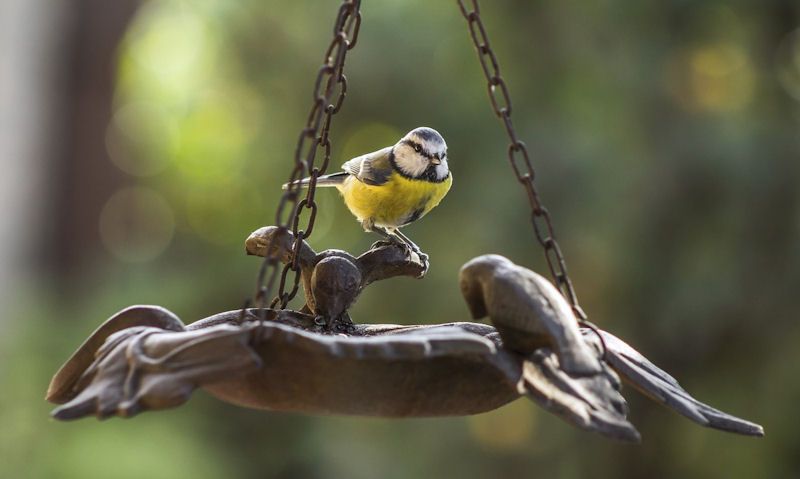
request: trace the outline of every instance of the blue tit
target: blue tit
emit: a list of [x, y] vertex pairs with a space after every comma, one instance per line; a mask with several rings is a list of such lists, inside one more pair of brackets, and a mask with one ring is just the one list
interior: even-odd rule
[[[409, 132], [394, 145], [351, 159], [342, 165], [343, 171], [319, 177], [316, 185], [320, 187], [336, 187], [340, 192], [347, 207], [361, 224], [365, 231], [374, 232], [415, 252], [427, 266], [427, 258], [409, 238], [398, 229], [423, 217], [440, 203], [451, 187], [453, 179], [448, 167], [447, 146], [443, 138], [436, 130], [426, 127], [418, 127]], [[301, 185], [308, 186], [309, 178], [299, 180]]]

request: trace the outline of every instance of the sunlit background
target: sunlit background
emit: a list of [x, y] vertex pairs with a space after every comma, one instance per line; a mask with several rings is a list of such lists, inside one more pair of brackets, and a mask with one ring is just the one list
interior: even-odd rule
[[[252, 230], [271, 222], [298, 135], [310, 107], [313, 80], [329, 39], [338, 2], [237, 0], [81, 0], [70, 4], [45, 0], [4, 0], [0, 6], [0, 200], [0, 305], [0, 477], [260, 478], [563, 477], [800, 478], [797, 402], [800, 398], [800, 329], [796, 307], [800, 288], [800, 5], [795, 1], [484, 1], [483, 16], [512, 93], [518, 132], [530, 147], [543, 200], [550, 209], [582, 304], [594, 322], [627, 340], [676, 377], [701, 400], [764, 425], [768, 436], [759, 440], [703, 429], [626, 389], [631, 419], [645, 438], [641, 446], [622, 445], [576, 430], [524, 400], [475, 417], [402, 420], [307, 416], [247, 410], [224, 404], [200, 391], [182, 408], [121, 420], [55, 423], [43, 398], [50, 376], [95, 326], [117, 310], [134, 303], [160, 304], [189, 322], [239, 306], [253, 290], [259, 260], [244, 255], [243, 241]], [[347, 57], [348, 97], [332, 128], [334, 164], [393, 143], [413, 126], [438, 128], [449, 144], [455, 187], [438, 209], [405, 231], [431, 255], [432, 269], [423, 281], [401, 278], [369, 287], [351, 313], [358, 322], [430, 323], [469, 319], [456, 282], [459, 266], [476, 255], [494, 251], [543, 273], [547, 268], [532, 236], [524, 193], [513, 180], [500, 123], [492, 116], [480, 68], [455, 2], [364, 0], [360, 40]], [[333, 191], [323, 191], [311, 246], [362, 252], [376, 239], [363, 233]]]

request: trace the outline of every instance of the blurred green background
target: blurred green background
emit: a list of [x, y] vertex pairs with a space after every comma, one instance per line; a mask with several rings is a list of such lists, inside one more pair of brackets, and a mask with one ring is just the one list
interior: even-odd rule
[[[759, 440], [703, 429], [626, 389], [631, 419], [645, 437], [642, 446], [621, 445], [574, 429], [525, 400], [475, 417], [402, 420], [306, 416], [239, 409], [197, 392], [189, 403], [174, 411], [146, 413], [132, 420], [54, 422], [43, 398], [50, 376], [96, 325], [118, 310], [133, 303], [160, 304], [189, 322], [238, 306], [252, 293], [259, 260], [243, 255], [243, 241], [252, 230], [271, 222], [299, 132], [310, 107], [313, 80], [328, 42], [338, 2], [237, 0], [77, 1], [70, 7], [46, 0], [8, 0], [0, 13], [2, 37], [3, 200], [2, 289], [4, 312], [0, 325], [0, 477], [249, 478], [582, 477], [800, 478], [797, 402], [800, 398], [800, 325], [796, 316], [800, 267], [800, 6], [796, 1], [569, 1], [557, 0], [484, 2], [482, 14], [512, 93], [518, 133], [530, 146], [542, 198], [549, 208], [581, 302], [593, 321], [633, 344], [701, 400], [764, 425], [767, 437]], [[350, 313], [358, 322], [431, 323], [469, 319], [456, 282], [459, 266], [476, 255], [493, 251], [544, 274], [547, 268], [532, 235], [524, 193], [514, 182], [501, 126], [491, 113], [480, 68], [455, 2], [364, 2], [360, 40], [347, 57], [348, 97], [332, 128], [334, 164], [390, 144], [416, 125], [434, 126], [447, 139], [455, 187], [437, 210], [405, 231], [432, 256], [432, 270], [422, 282], [403, 278], [370, 286]], [[320, 209], [311, 245], [364, 251], [376, 238], [362, 232], [333, 190], [318, 193]]]

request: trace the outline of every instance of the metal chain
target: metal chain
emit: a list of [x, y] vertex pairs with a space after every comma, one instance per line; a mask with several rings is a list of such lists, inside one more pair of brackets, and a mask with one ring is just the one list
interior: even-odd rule
[[[347, 92], [347, 80], [344, 74], [344, 66], [347, 52], [356, 45], [361, 22], [360, 0], [344, 0], [339, 9], [335, 20], [332, 39], [325, 52], [324, 61], [317, 74], [313, 92], [313, 105], [298, 139], [294, 154], [293, 168], [289, 176], [288, 187], [280, 199], [275, 216], [275, 224], [280, 229], [271, 238], [258, 274], [255, 295], [256, 305], [259, 309], [259, 317], [264, 320], [266, 301], [278, 276], [278, 259], [273, 252], [274, 243], [282, 232], [291, 231], [294, 237], [291, 259], [281, 270], [277, 296], [270, 304], [270, 309], [278, 305], [284, 310], [291, 299], [297, 294], [301, 277], [298, 262], [298, 255], [303, 241], [311, 236], [317, 212], [315, 197], [317, 179], [326, 172], [330, 161], [331, 150], [330, 129], [333, 116], [340, 110]], [[310, 177], [305, 197], [301, 199], [301, 186], [296, 182], [305, 176]], [[321, 165], [315, 166], [316, 155], [320, 149], [324, 152]], [[301, 218], [305, 211], [309, 216], [301, 230]], [[289, 271], [295, 274], [289, 281]], [[287, 283], [292, 286], [287, 292]], [[248, 300], [242, 314], [249, 305]]]
[[586, 314], [579, 304], [572, 282], [568, 275], [565, 260], [556, 238], [550, 214], [541, 201], [534, 182], [535, 174], [526, 145], [517, 136], [511, 116], [512, 112], [512, 103], [507, 85], [501, 74], [498, 60], [490, 45], [489, 39], [481, 18], [477, 0], [470, 0], [472, 8], [468, 9], [463, 0], [457, 0], [461, 12], [467, 22], [472, 40], [487, 82], [489, 96], [494, 113], [503, 123], [509, 139], [508, 158], [517, 179], [522, 185], [526, 193], [531, 209], [531, 220], [536, 238], [544, 250], [545, 257], [555, 285], [569, 302], [574, 313], [580, 322], [588, 323]]

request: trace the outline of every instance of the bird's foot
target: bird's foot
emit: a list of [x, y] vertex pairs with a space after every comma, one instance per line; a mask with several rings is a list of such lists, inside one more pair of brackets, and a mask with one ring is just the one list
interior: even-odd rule
[[383, 247], [392, 247], [397, 246], [404, 247], [405, 245], [396, 241], [392, 240], [384, 239], [386, 240], [380, 240], [373, 243], [370, 248], [375, 249]]
[[405, 243], [407, 250], [407, 254], [409, 259], [413, 261], [413, 254], [418, 258], [418, 262], [422, 265], [422, 269], [417, 277], [419, 279], [423, 278], [429, 270], [430, 265], [429, 260], [429, 256], [421, 251], [421, 250], [417, 245], [413, 244], [409, 244]]
[[427, 273], [430, 267], [429, 256], [418, 249], [414, 252], [418, 257], [423, 267], [420, 273], [417, 277], [419, 279], [423, 278]]
[[384, 238], [376, 242], [372, 245], [373, 247], [388, 246], [396, 245], [404, 248], [408, 245], [401, 238], [395, 234], [392, 234], [386, 231], [385, 229], [377, 227], [373, 227], [372, 231], [380, 235]]
[[[421, 251], [417, 245], [412, 242], [404, 240], [400, 237], [393, 235], [389, 235], [386, 239], [378, 241], [372, 244], [371, 248], [374, 249], [382, 247], [391, 246], [400, 248], [409, 261], [420, 263], [423, 267], [417, 278], [423, 278], [429, 269], [429, 256]], [[416, 254], [417, 259], [413, 258]]]
[[391, 236], [386, 239], [378, 241], [372, 244], [371, 248], [373, 249], [381, 247], [391, 246], [400, 248], [406, 256], [410, 256], [410, 254], [416, 252], [412, 247], [400, 239], [393, 236]]

